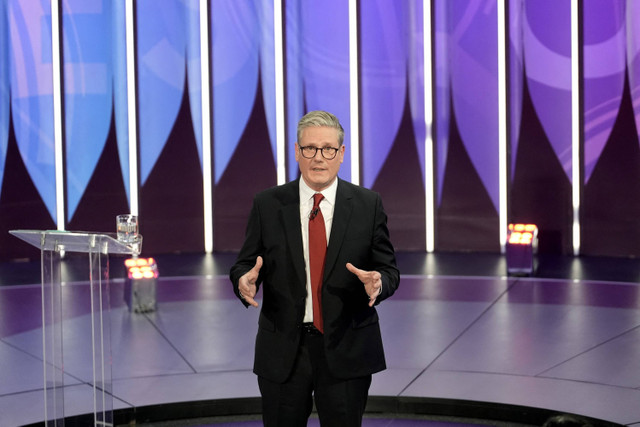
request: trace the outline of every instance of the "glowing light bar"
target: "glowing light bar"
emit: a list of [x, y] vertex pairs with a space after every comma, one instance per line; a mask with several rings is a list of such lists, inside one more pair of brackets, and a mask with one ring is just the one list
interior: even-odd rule
[[350, 124], [350, 129], [351, 135], [350, 139], [351, 159], [351, 182], [356, 185], [360, 185], [360, 134], [359, 97], [359, 63], [358, 59], [359, 55], [358, 50], [358, 15], [357, 0], [349, 0], [349, 70], [350, 92], [349, 96]]
[[531, 244], [537, 236], [538, 229], [536, 225], [532, 224], [509, 224], [508, 229], [508, 244], [516, 244], [527, 245]]
[[498, 41], [498, 120], [499, 124], [498, 129], [499, 189], [499, 222], [500, 242], [501, 252], [505, 251], [505, 242], [507, 237], [505, 234], [508, 215], [508, 159], [507, 110], [507, 83], [508, 79], [507, 74], [507, 34], [508, 18], [506, 12], [505, 0], [497, 0], [498, 29]]
[[53, 80], [53, 99], [54, 131], [54, 151], [56, 202], [56, 221], [58, 230], [65, 230], [65, 211], [64, 202], [65, 198], [64, 179], [64, 157], [63, 142], [62, 93], [62, 71], [60, 41], [60, 24], [59, 20], [60, 0], [52, 0], [51, 5], [52, 66]]
[[125, 266], [127, 267], [128, 275], [129, 279], [154, 279], [158, 277], [158, 273], [157, 266], [153, 258], [133, 258], [125, 260]]

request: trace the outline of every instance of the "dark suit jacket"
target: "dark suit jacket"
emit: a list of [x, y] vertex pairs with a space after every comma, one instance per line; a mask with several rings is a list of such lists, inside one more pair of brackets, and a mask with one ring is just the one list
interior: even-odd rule
[[[326, 257], [322, 295], [326, 358], [331, 373], [338, 378], [352, 378], [372, 374], [386, 368], [376, 308], [368, 306], [369, 300], [363, 285], [356, 276], [346, 269], [347, 261], [363, 270], [380, 272], [382, 276], [382, 293], [377, 297], [376, 304], [391, 296], [399, 286], [399, 274], [380, 196], [376, 193], [339, 179], [332, 225]], [[255, 350], [254, 373], [275, 382], [284, 382], [292, 369], [300, 339], [305, 306], [306, 278], [301, 229], [299, 198], [299, 180], [263, 191], [255, 196], [248, 222], [244, 244], [230, 273], [235, 292], [239, 296], [238, 279], [253, 267], [259, 255], [263, 257], [258, 283], [262, 290], [262, 301]]]

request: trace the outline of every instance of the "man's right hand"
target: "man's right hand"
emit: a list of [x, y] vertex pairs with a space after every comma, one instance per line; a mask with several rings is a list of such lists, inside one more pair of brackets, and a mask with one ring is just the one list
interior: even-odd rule
[[254, 299], [257, 292], [257, 288], [256, 283], [258, 279], [259, 273], [263, 263], [262, 256], [257, 256], [256, 263], [253, 268], [246, 273], [239, 279], [238, 286], [240, 297], [242, 299], [252, 306], [258, 307], [258, 303]]

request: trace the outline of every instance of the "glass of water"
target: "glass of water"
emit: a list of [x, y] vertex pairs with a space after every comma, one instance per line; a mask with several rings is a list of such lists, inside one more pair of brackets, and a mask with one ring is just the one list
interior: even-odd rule
[[136, 215], [126, 214], [116, 216], [116, 220], [117, 240], [127, 244], [137, 243], [138, 239], [138, 218]]

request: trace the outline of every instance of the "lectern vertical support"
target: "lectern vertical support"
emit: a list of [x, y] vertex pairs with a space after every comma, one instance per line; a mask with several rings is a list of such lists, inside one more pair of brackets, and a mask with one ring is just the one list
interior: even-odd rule
[[112, 368], [110, 361], [111, 351], [111, 333], [110, 312], [109, 273], [108, 245], [95, 239], [95, 235], [90, 239], [89, 250], [89, 255], [91, 307], [93, 375], [92, 387], [93, 395], [94, 417], [97, 425], [113, 425]]
[[[63, 359], [62, 308], [62, 291], [60, 271], [60, 250], [41, 250], [42, 297], [42, 324], [43, 364], [44, 386], [45, 419], [48, 427], [64, 426], [64, 397], [63, 386], [64, 382]], [[45, 245], [46, 236], [42, 235], [43, 245]]]
[[[109, 254], [139, 254], [141, 247], [141, 235], [136, 243], [123, 243], [106, 234], [55, 231], [13, 230], [11, 234], [41, 249], [43, 374], [44, 379], [45, 423], [47, 427], [64, 427], [64, 388], [63, 329], [65, 313], [61, 269], [61, 258], [65, 252], [80, 252], [88, 254], [89, 272], [91, 328], [91, 358], [93, 374], [91, 381], [94, 427], [113, 426], [113, 403], [111, 349], [111, 334], [109, 280]], [[73, 355], [74, 348], [67, 350]]]

